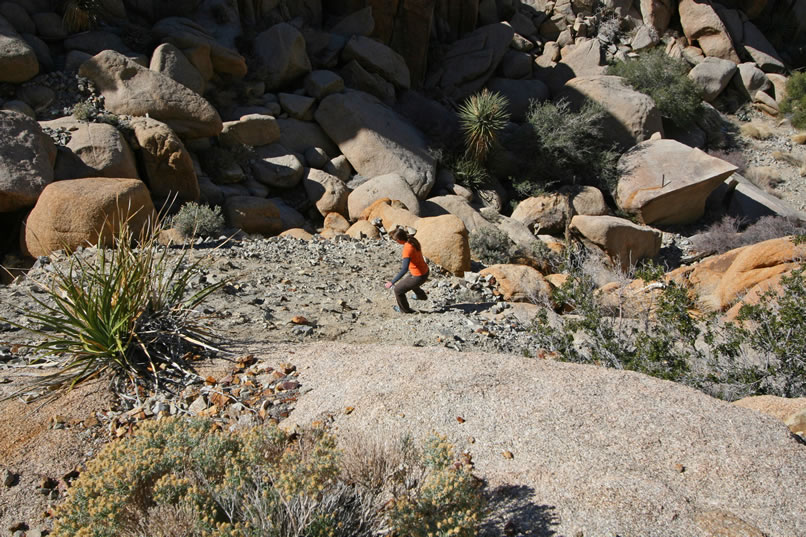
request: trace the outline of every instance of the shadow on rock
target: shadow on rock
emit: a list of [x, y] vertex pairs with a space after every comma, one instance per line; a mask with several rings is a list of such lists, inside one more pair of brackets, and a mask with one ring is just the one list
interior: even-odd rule
[[553, 506], [545, 505], [539, 505], [532, 501], [534, 494], [534, 489], [529, 486], [503, 486], [493, 489], [490, 493], [489, 505], [490, 515], [482, 526], [480, 535], [484, 537], [501, 536], [550, 537], [555, 536], [556, 532], [552, 528], [558, 525], [559, 521]]

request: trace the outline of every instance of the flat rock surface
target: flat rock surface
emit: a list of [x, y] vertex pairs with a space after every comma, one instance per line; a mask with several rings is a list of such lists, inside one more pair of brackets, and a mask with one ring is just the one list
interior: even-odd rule
[[357, 346], [331, 343], [290, 348], [264, 349], [278, 359], [292, 351], [304, 392], [290, 418], [282, 424], [286, 428], [331, 416], [338, 435], [390, 437], [410, 433], [418, 438], [434, 430], [446, 435], [462, 450], [470, 450], [478, 472], [492, 488], [507, 487], [516, 492], [520, 520], [512, 521], [529, 535], [558, 535], [699, 536], [712, 535], [700, 524], [715, 511], [725, 512], [770, 536], [802, 535], [806, 530], [806, 505], [801, 501], [806, 488], [806, 447], [795, 440], [781, 422], [712, 398], [695, 390], [635, 373], [505, 355], [380, 345]]

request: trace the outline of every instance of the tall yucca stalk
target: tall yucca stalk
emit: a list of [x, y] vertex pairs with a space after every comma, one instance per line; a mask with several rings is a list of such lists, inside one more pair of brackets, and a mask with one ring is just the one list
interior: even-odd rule
[[[31, 295], [38, 308], [21, 312], [29, 319], [28, 325], [16, 325], [40, 336], [42, 341], [30, 345], [40, 358], [54, 358], [59, 364], [59, 371], [38, 380], [37, 385], [51, 389], [68, 389], [83, 381], [106, 372], [159, 387], [161, 371], [180, 367], [187, 349], [209, 346], [212, 337], [198, 321], [197, 306], [221, 286], [223, 282], [190, 293], [191, 280], [198, 272], [200, 261], [190, 262], [188, 258], [189, 249], [183, 247], [176, 257], [169, 257], [169, 248], [159, 247], [157, 239], [162, 229], [161, 219], [151, 224], [136, 238], [129, 225], [130, 219], [121, 223], [113, 249], [98, 248], [94, 257], [85, 258], [78, 254], [71, 255], [66, 268], [54, 264], [53, 281], [38, 283], [44, 291], [44, 299]], [[41, 328], [31, 326], [30, 321], [37, 323]]]
[[482, 92], [471, 96], [459, 108], [458, 113], [465, 140], [467, 154], [472, 158], [480, 162], [484, 161], [488, 153], [495, 143], [498, 133], [506, 126], [510, 116], [508, 109], [509, 102], [506, 97], [497, 92], [491, 92], [485, 88]]

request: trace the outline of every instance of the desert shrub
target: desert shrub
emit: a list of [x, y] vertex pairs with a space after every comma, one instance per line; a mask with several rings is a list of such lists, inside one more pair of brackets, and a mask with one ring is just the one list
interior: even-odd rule
[[785, 397], [801, 397], [806, 395], [806, 321], [806, 281], [804, 277], [804, 267], [802, 266], [788, 275], [781, 278], [781, 289], [770, 289], [761, 296], [756, 304], [746, 304], [741, 307], [738, 318], [743, 324], [737, 325], [739, 340], [772, 359], [765, 361], [765, 365], [757, 369], [759, 384], [757, 392], [774, 394]]
[[637, 59], [614, 63], [607, 69], [609, 74], [623, 77], [636, 90], [650, 96], [655, 102], [662, 116], [670, 120], [680, 127], [686, 127], [695, 121], [700, 113], [701, 97], [698, 88], [688, 76], [689, 67], [684, 61], [671, 58], [660, 48], [654, 48], [639, 55]]
[[552, 293], [552, 302], [574, 312], [573, 318], [561, 319], [559, 328], [551, 326], [545, 309], [536, 319], [535, 332], [541, 352], [554, 352], [562, 360], [580, 363], [590, 363], [620, 369], [629, 369], [665, 379], [694, 384], [690, 371], [690, 362], [701, 354], [694, 342], [701, 331], [689, 313], [692, 304], [687, 292], [672, 282], [661, 283], [662, 269], [651, 265], [637, 273], [647, 284], [651, 282], [663, 288], [659, 298], [655, 301], [649, 293], [645, 301], [622, 302], [615, 312], [608, 311], [599, 302], [596, 291], [597, 286], [592, 275], [585, 272], [581, 261], [571, 261], [569, 276], [565, 283]]
[[118, 129], [125, 135], [129, 136], [132, 130], [130, 123], [125, 118], [107, 111], [90, 100], [77, 102], [71, 109], [71, 114], [78, 120], [83, 121], [108, 124]]
[[469, 234], [469, 243], [472, 255], [477, 259], [486, 265], [503, 264], [509, 262], [510, 256], [516, 245], [505, 232], [494, 226], [488, 226], [474, 231]]
[[148, 226], [137, 239], [126, 221], [121, 224], [111, 249], [97, 248], [94, 255], [75, 254], [70, 257], [66, 268], [55, 264], [51, 283], [41, 283], [43, 298], [32, 294], [38, 309], [22, 312], [32, 323], [19, 327], [39, 335], [41, 340], [30, 345], [42, 358], [51, 357], [60, 363], [56, 373], [39, 378], [38, 383], [51, 388], [68, 388], [77, 383], [105, 372], [137, 382], [146, 382], [159, 387], [161, 377], [170, 375], [183, 361], [184, 354], [210, 342], [212, 335], [200, 322], [195, 308], [224, 283], [219, 283], [191, 292], [191, 281], [198, 272], [200, 261], [190, 262], [185, 248], [170, 258], [168, 249], [159, 246], [157, 238], [163, 227], [158, 221]]
[[498, 134], [506, 125], [509, 120], [508, 101], [504, 96], [496, 92], [491, 92], [485, 88], [480, 92], [469, 97], [464, 104], [459, 107], [458, 112], [460, 124], [464, 135], [467, 155], [477, 161], [483, 162], [496, 141]]
[[788, 78], [786, 86], [786, 95], [780, 106], [781, 111], [785, 114], [789, 115], [792, 125], [798, 129], [802, 129], [806, 128], [806, 72], [795, 72]]
[[766, 216], [749, 225], [742, 231], [741, 221], [733, 217], [727, 216], [713, 224], [704, 232], [692, 237], [692, 246], [696, 251], [709, 254], [719, 254], [737, 248], [776, 238], [801, 234], [805, 231], [802, 223], [796, 220], [778, 216]]
[[218, 236], [224, 228], [225, 222], [219, 206], [211, 207], [193, 202], [187, 202], [180, 207], [179, 211], [171, 218], [170, 225], [179, 231], [183, 236], [188, 237], [196, 236], [211, 237]]
[[144, 424], [130, 437], [116, 442], [103, 449], [71, 487], [67, 500], [57, 509], [54, 536], [123, 536], [152, 537], [159, 526], [172, 525], [164, 534], [232, 537], [339, 536], [367, 536], [388, 533], [399, 535], [475, 535], [483, 509], [483, 496], [463, 463], [456, 463], [450, 446], [439, 436], [429, 441], [422, 452], [406, 441], [402, 450], [352, 453], [353, 466], [341, 464], [343, 457], [332, 437], [321, 430], [308, 430], [290, 437], [275, 427], [265, 426], [234, 433], [224, 432], [206, 421], [171, 418]]
[[616, 166], [618, 155], [603, 128], [606, 113], [598, 104], [587, 101], [578, 112], [572, 111], [566, 101], [555, 103], [547, 102], [541, 103], [533, 102], [527, 116], [527, 124], [509, 141], [521, 155], [528, 155], [524, 166], [517, 178], [511, 178], [513, 186], [521, 196], [526, 197], [543, 190], [547, 185], [558, 183], [570, 184], [577, 183], [612, 188], [617, 180]]
[[470, 473], [454, 466], [455, 456], [453, 449], [444, 437], [432, 436], [427, 442], [424, 452], [424, 462], [429, 471], [420, 485], [408, 493], [397, 497], [389, 512], [390, 523], [396, 534], [417, 537], [443, 536], [470, 537], [477, 535], [484, 508], [484, 504], [478, 489], [478, 482]]

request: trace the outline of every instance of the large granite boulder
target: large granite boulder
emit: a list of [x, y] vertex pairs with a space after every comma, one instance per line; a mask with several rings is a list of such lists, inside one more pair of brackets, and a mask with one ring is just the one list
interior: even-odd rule
[[694, 290], [702, 306], [711, 311], [722, 311], [729, 307], [751, 289], [761, 283], [781, 276], [798, 267], [801, 261], [806, 255], [806, 246], [793, 244], [791, 238], [783, 237], [735, 249], [720, 255], [710, 257], [691, 267], [676, 271], [674, 277]]
[[575, 78], [599, 76], [604, 74], [606, 70], [606, 64], [601, 44], [597, 39], [585, 39], [577, 43], [563, 47], [561, 51], [561, 59], [556, 64], [552, 64], [550, 68], [538, 70], [537, 77], [546, 82], [552, 93], [555, 94], [560, 91], [567, 82]]
[[337, 213], [343, 216], [347, 215], [349, 189], [339, 178], [318, 169], [308, 169], [304, 177], [303, 182], [304, 187], [309, 199], [313, 202], [322, 216], [326, 216], [330, 213]]
[[205, 26], [190, 19], [179, 17], [166, 17], [156, 23], [152, 29], [153, 34], [165, 42], [171, 43], [183, 51], [192, 64], [196, 67], [205, 79], [209, 80], [216, 73], [237, 78], [241, 78], [247, 74], [246, 60], [239, 53], [226, 43], [221, 42], [208, 32]]
[[251, 161], [251, 167], [257, 180], [267, 186], [276, 188], [287, 189], [292, 188], [300, 182], [304, 173], [304, 167], [299, 157], [280, 144], [275, 143], [270, 145], [255, 148], [256, 158]]
[[151, 118], [132, 118], [131, 123], [135, 137], [140, 147], [138, 152], [145, 172], [145, 179], [153, 196], [160, 199], [169, 200], [175, 197], [182, 201], [197, 201], [200, 196], [200, 187], [190, 154], [180, 139], [166, 124]]
[[641, 259], [655, 257], [660, 251], [662, 235], [659, 231], [646, 226], [635, 224], [626, 219], [610, 216], [593, 216], [577, 215], [572, 218], [569, 229], [572, 233], [582, 238], [584, 242], [600, 248], [612, 261], [626, 272]]
[[673, 140], [650, 140], [636, 146], [621, 157], [618, 164], [619, 180], [615, 196], [618, 206], [624, 211], [637, 216], [640, 221], [647, 224], [670, 225], [693, 223], [704, 214], [706, 198], [738, 168], [734, 165]]
[[402, 56], [384, 44], [368, 37], [360, 36], [353, 36], [347, 43], [342, 52], [343, 61], [355, 60], [370, 72], [377, 73], [396, 86], [402, 88], [409, 88], [411, 83], [409, 70]]
[[541, 303], [550, 299], [551, 287], [540, 272], [531, 266], [516, 264], [498, 264], [485, 268], [479, 273], [483, 276], [493, 276], [496, 281], [496, 288], [506, 301], [519, 302]]
[[120, 132], [114, 126], [103, 123], [80, 121], [71, 116], [41, 123], [43, 127], [54, 129], [64, 129], [70, 132], [70, 139], [60, 151], [55, 166], [55, 176], [56, 180], [90, 177], [129, 178], [139, 178], [135, 156], [128, 143]]
[[28, 216], [21, 234], [21, 250], [27, 255], [34, 257], [49, 255], [54, 251], [63, 249], [72, 250], [82, 246], [99, 245], [110, 245], [122, 222], [126, 221], [136, 237], [152, 222], [155, 214], [149, 191], [145, 184], [137, 179], [95, 178], [84, 178], [54, 182], [43, 190], [34, 208]]
[[689, 72], [688, 76], [702, 90], [702, 96], [705, 101], [711, 102], [727, 87], [737, 70], [737, 66], [734, 62], [714, 57], [709, 57], [693, 67]]
[[304, 121], [291, 118], [278, 118], [277, 123], [280, 129], [280, 136], [279, 143], [288, 149], [296, 153], [303, 154], [311, 147], [315, 147], [322, 148], [331, 159], [338, 157], [340, 154], [339, 148], [316, 122]]
[[577, 110], [589, 99], [601, 105], [608, 113], [605, 122], [605, 131], [609, 133], [612, 140], [625, 149], [650, 138], [655, 133], [663, 133], [662, 117], [653, 100], [648, 96], [629, 87], [621, 77], [604, 75], [575, 78], [566, 83], [564, 87], [555, 97], [555, 102], [565, 98]]
[[54, 178], [53, 168], [56, 157], [56, 148], [50, 137], [45, 134], [39, 124], [30, 117], [12, 111], [0, 111], [0, 212], [8, 212], [33, 206], [42, 191]]
[[238, 145], [259, 146], [272, 144], [278, 141], [281, 135], [280, 128], [276, 119], [272, 116], [260, 114], [248, 114], [235, 121], [224, 122], [222, 131], [219, 137], [219, 142], [225, 146], [234, 146]]
[[[418, 442], [437, 429], [461, 452], [471, 452], [475, 472], [492, 493], [493, 507], [500, 508], [499, 526], [489, 530], [494, 535], [666, 537], [783, 537], [806, 535], [806, 506], [801, 500], [806, 473], [806, 449], [780, 421], [714, 398], [696, 389], [630, 371], [520, 356], [451, 350], [434, 346], [425, 347], [341, 344], [330, 341], [308, 346], [294, 345], [294, 364], [300, 372], [299, 381], [310, 391], [296, 403], [294, 412], [281, 426], [290, 432], [331, 414], [338, 437], [353, 442], [412, 437]], [[268, 363], [283, 361], [291, 346], [271, 349]]]
[[507, 51], [514, 35], [514, 31], [508, 23], [497, 23], [480, 27], [473, 32], [450, 45], [439, 62], [433, 66], [425, 84], [433, 87], [458, 102], [481, 89], [494, 73]]
[[284, 231], [284, 225], [282, 217], [274, 203], [269, 199], [247, 196], [233, 196], [226, 199], [223, 209], [223, 213], [228, 223], [232, 226], [242, 230], [247, 233], [252, 233], [272, 236]]
[[180, 49], [174, 45], [169, 43], [163, 43], [153, 52], [149, 68], [153, 71], [160, 73], [170, 78], [201, 95], [204, 93], [206, 82], [204, 78], [197, 68], [191, 63]]
[[405, 179], [419, 199], [425, 199], [436, 181], [435, 160], [429, 153], [426, 139], [415, 127], [371, 95], [356, 90], [327, 96], [321, 103], [315, 115], [317, 121], [328, 135], [339, 147], [357, 173], [367, 177], [374, 177], [390, 173], [397, 173]]
[[261, 75], [266, 82], [268, 89], [279, 89], [311, 72], [312, 68], [306, 49], [305, 39], [300, 31], [288, 23], [278, 23], [258, 35], [255, 41], [255, 50], [260, 65]]
[[172, 79], [166, 76], [143, 67], [119, 53], [112, 51], [104, 51], [82, 64], [79, 70], [80, 75], [90, 79], [104, 96], [106, 109], [113, 113], [137, 116], [148, 116], [165, 123], [179, 135], [185, 138], [198, 138], [218, 135], [222, 129], [222, 122], [218, 113], [212, 105], [197, 93]]
[[532, 230], [546, 234], [562, 234], [565, 230], [568, 221], [571, 215], [571, 207], [567, 196], [559, 193], [547, 193], [542, 195], [526, 198], [517, 205], [513, 211], [511, 217], [525, 224]]
[[655, 29], [658, 35], [663, 35], [669, 25], [672, 16], [676, 11], [674, 2], [671, 0], [640, 0], [640, 11], [644, 24]]
[[706, 55], [729, 60], [738, 64], [740, 60], [729, 33], [725, 25], [710, 2], [702, 2], [695, 0], [680, 0], [678, 7], [681, 25], [686, 37], [690, 42], [699, 46]]
[[349, 216], [353, 221], [359, 218], [365, 209], [377, 201], [386, 198], [400, 201], [413, 215], [419, 215], [419, 201], [416, 195], [403, 177], [395, 172], [375, 177], [357, 187], [350, 193], [347, 201]]
[[0, 16], [0, 82], [21, 83], [31, 79], [39, 73], [39, 62], [33, 48], [23, 39], [6, 19]]
[[420, 218], [414, 226], [417, 230], [416, 237], [422, 247], [422, 253], [427, 258], [453, 274], [459, 276], [470, 269], [470, 250], [467, 230], [460, 219], [452, 214], [434, 217]]

